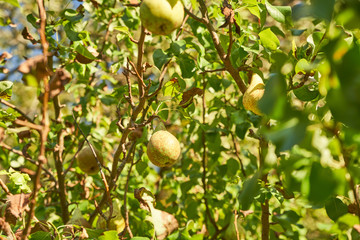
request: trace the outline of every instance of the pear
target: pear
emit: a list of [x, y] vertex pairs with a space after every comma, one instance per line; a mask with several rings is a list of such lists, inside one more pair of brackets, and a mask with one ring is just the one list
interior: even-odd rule
[[143, 0], [140, 7], [140, 18], [142, 23], [145, 28], [154, 34], [163, 35], [168, 35], [174, 30], [180, 27], [184, 18], [184, 8], [182, 2], [179, 0]]
[[159, 130], [154, 133], [151, 137], [147, 146], [147, 154], [151, 162], [155, 165], [159, 167], [167, 167], [171, 166], [176, 163], [180, 155], [181, 151], [179, 141], [172, 134], [165, 130]]
[[[93, 153], [90, 148], [91, 147], [86, 146], [80, 151], [77, 157], [77, 163], [80, 169], [84, 172], [90, 175], [91, 175], [95, 174], [99, 172], [99, 167], [95, 157], [93, 154]], [[94, 149], [98, 159], [100, 162], [101, 163], [103, 162], [103, 158], [101, 152], [96, 149]]]
[[259, 75], [255, 74], [252, 77], [251, 82], [248, 88], [244, 94], [243, 97], [243, 104], [245, 109], [249, 110], [258, 115], [263, 115], [258, 107], [258, 103], [260, 99], [261, 99], [263, 95], [265, 90], [265, 86], [262, 79]]

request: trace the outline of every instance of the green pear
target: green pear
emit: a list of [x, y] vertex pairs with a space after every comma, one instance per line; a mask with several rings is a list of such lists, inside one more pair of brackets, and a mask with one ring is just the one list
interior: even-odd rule
[[176, 163], [180, 155], [181, 151], [179, 141], [172, 134], [165, 130], [159, 130], [154, 133], [151, 137], [147, 146], [147, 154], [151, 162], [155, 165], [161, 167], [167, 167], [171, 166]]
[[[91, 147], [86, 146], [80, 151], [76, 159], [77, 159], [77, 163], [80, 169], [84, 172], [90, 175], [91, 175], [95, 174], [99, 172], [99, 167], [95, 157], [93, 153], [90, 148]], [[101, 152], [96, 149], [94, 149], [98, 159], [100, 162], [101, 163], [103, 162], [103, 158]]]
[[184, 8], [182, 2], [179, 0], [143, 0], [140, 7], [140, 18], [143, 25], [146, 29], [155, 34], [163, 35], [167, 35], [176, 29], [180, 27], [184, 18]]
[[255, 74], [254, 74], [251, 80], [251, 82], [248, 88], [244, 94], [243, 97], [243, 104], [245, 109], [249, 110], [258, 115], [263, 115], [258, 107], [258, 103], [260, 99], [261, 99], [263, 95], [265, 90], [265, 86], [262, 79], [259, 75]]

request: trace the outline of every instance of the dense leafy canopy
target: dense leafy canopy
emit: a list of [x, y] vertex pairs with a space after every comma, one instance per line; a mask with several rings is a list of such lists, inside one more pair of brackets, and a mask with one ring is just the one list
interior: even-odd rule
[[[360, 235], [360, 119], [360, 2], [355, 0], [309, 0], [305, 1], [265, 0], [222, 1], [184, 0], [185, 16], [182, 26], [168, 35], [155, 35], [143, 28], [139, 16], [140, 1], [128, 0], [43, 1], [2, 0], [0, 4], [0, 102], [0, 198], [0, 234], [10, 238], [51, 239], [166, 239], [358, 239]], [[163, 169], [151, 164], [146, 153], [149, 139], [161, 122], [180, 141], [181, 156], [175, 165]], [[244, 108], [242, 98], [254, 74], [260, 75], [265, 85], [265, 91], [257, 106], [264, 115], [260, 116]], [[89, 145], [98, 150], [104, 160], [98, 173], [90, 176], [81, 170], [75, 161], [79, 151]]]

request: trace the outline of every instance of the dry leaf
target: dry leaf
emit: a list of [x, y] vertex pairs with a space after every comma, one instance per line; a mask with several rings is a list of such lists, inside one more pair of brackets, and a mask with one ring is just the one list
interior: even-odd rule
[[142, 187], [142, 188], [134, 190], [134, 195], [136, 199], [140, 202], [140, 208], [144, 209], [150, 212], [155, 203], [155, 198], [152, 193], [148, 190], [146, 188]]
[[21, 64], [20, 65], [18, 69], [21, 73], [26, 74], [31, 74], [35, 76], [36, 77], [38, 81], [44, 77], [49, 75], [48, 70], [47, 72], [46, 65], [47, 59], [42, 55], [37, 55], [37, 56], [27, 59], [26, 61]]
[[90, 238], [89, 237], [89, 236], [85, 228], [82, 227], [82, 229], [81, 233], [79, 237], [79, 240], [86, 239]]
[[12, 195], [8, 195], [7, 197], [6, 204], [7, 204], [5, 216], [7, 222], [11, 224], [15, 224], [18, 219], [22, 217], [22, 213], [29, 208], [28, 207], [28, 206], [30, 194], [25, 194], [21, 193], [21, 194]]
[[352, 227], [359, 233], [360, 233], [360, 225], [358, 224], [356, 224]]
[[135, 189], [134, 196], [139, 200], [141, 208], [146, 210], [151, 213], [151, 217], [147, 218], [153, 223], [156, 235], [158, 239], [164, 239], [172, 232], [179, 227], [178, 221], [176, 219], [173, 215], [168, 213], [164, 211], [159, 210], [154, 207], [155, 199], [154, 195], [148, 190], [144, 188]]
[[161, 240], [161, 239], [165, 239], [168, 235], [179, 227], [178, 221], [176, 219], [173, 215], [163, 211], [157, 209], [153, 209], [152, 212], [152, 217], [155, 230], [157, 238]]
[[72, 77], [70, 73], [64, 69], [62, 68], [60, 68], [56, 70], [55, 75], [51, 78], [50, 83], [50, 98], [52, 98], [58, 95], [63, 91], [66, 84], [69, 83]]
[[195, 87], [188, 90], [183, 93], [181, 102], [178, 104], [182, 107], [185, 108], [189, 106], [193, 101], [193, 97], [197, 95], [202, 96], [203, 92], [203, 90]]
[[240, 28], [236, 21], [234, 17], [235, 14], [230, 3], [226, 0], [224, 0], [222, 5], [221, 10], [225, 17], [225, 23], [218, 28], [223, 28], [229, 25], [229, 23], [234, 24], [236, 28], [236, 33], [240, 34]]
[[35, 45], [36, 43], [37, 45], [38, 41], [34, 39], [34, 37], [29, 33], [31, 32], [29, 32], [27, 27], [25, 27], [22, 32], [23, 33], [21, 33], [24, 39], [27, 40], [31, 41], [31, 43]]
[[242, 216], [246, 217], [251, 214], [255, 212], [252, 210], [240, 210], [240, 212], [244, 215]]

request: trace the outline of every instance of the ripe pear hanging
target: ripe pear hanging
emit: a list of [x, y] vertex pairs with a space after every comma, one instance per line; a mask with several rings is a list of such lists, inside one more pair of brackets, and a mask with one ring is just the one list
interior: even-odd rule
[[265, 86], [262, 79], [259, 75], [255, 74], [252, 77], [251, 82], [248, 88], [244, 94], [243, 97], [243, 104], [245, 109], [249, 110], [258, 115], [263, 115], [263, 114], [258, 107], [258, 103], [259, 101], [263, 96], [265, 90]]

